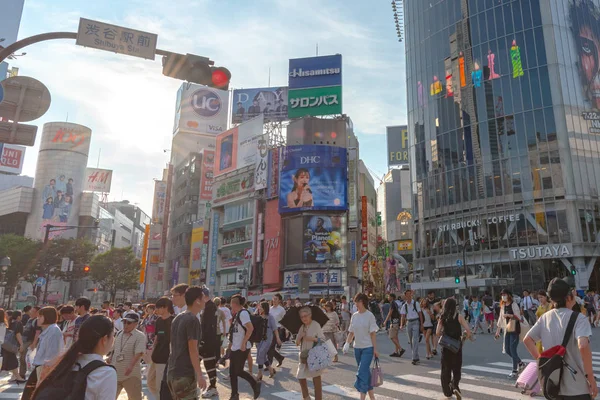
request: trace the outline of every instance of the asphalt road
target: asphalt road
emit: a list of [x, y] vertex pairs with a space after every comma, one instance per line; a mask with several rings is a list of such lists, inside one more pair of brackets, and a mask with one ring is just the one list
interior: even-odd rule
[[[464, 399], [498, 400], [503, 399], [532, 399], [527, 395], [523, 395], [514, 386], [515, 381], [508, 378], [511, 368], [511, 359], [502, 353], [501, 340], [495, 341], [491, 334], [478, 334], [475, 342], [466, 342], [463, 354], [463, 376], [461, 384]], [[378, 344], [384, 376], [384, 386], [374, 389], [378, 400], [403, 399], [407, 400], [426, 399], [444, 399], [439, 382], [440, 360], [439, 355], [430, 360], [425, 359], [426, 353], [424, 343], [420, 345], [421, 364], [417, 366], [411, 365], [411, 355], [409, 349], [401, 359], [388, 357], [393, 351], [393, 346], [385, 334], [378, 334]], [[281, 353], [287, 356], [275, 379], [263, 378], [261, 399], [301, 400], [300, 388], [295, 376], [297, 367], [298, 353], [297, 348], [291, 343], [285, 343]], [[323, 373], [324, 400], [342, 399], [355, 399], [360, 397], [353, 386], [357, 367], [351, 350], [350, 354], [338, 356], [340, 361]], [[1, 377], [0, 382], [0, 399], [19, 399], [22, 389], [13, 384], [7, 384], [8, 377]], [[230, 399], [230, 383], [222, 379], [228, 375], [228, 369], [221, 369], [218, 375], [219, 399]], [[592, 348], [596, 374], [600, 377], [600, 341], [592, 337]], [[240, 394], [242, 399], [251, 399], [251, 390], [245, 381], [240, 380]], [[520, 356], [525, 360], [530, 358], [522, 343], [519, 347]], [[400, 338], [402, 347], [408, 347], [406, 335], [401, 333]], [[144, 380], [144, 399], [154, 399], [145, 386]], [[118, 400], [128, 399], [124, 391]], [[256, 364], [253, 373], [257, 373]], [[593, 330], [600, 332], [600, 328]]]

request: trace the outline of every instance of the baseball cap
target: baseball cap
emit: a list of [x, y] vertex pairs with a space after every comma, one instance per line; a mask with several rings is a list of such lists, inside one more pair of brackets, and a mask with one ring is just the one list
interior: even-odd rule
[[139, 322], [139, 314], [138, 314], [135, 312], [130, 312], [126, 314], [123, 319], [126, 321], [131, 322]]
[[553, 278], [549, 284], [547, 291], [548, 295], [552, 301], [556, 302], [562, 300], [567, 297], [570, 292], [570, 285], [565, 279]]

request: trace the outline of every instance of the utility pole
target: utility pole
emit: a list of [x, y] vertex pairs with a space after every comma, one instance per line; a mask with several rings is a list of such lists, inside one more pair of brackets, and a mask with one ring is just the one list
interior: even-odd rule
[[47, 299], [47, 295], [49, 283], [49, 279], [50, 269], [47, 260], [47, 245], [49, 240], [49, 236], [50, 230], [55, 226], [48, 224], [45, 227], [44, 245], [44, 249], [46, 250], [44, 258], [44, 264], [45, 286], [43, 296], [42, 304], [45, 304]]
[[468, 242], [466, 240], [463, 244], [462, 253], [463, 251], [463, 266], [464, 274], [465, 290], [465, 294], [468, 290], [470, 296], [471, 294], [471, 290], [468, 285], [467, 274], [468, 276], [468, 270], [466, 260], [466, 247]]

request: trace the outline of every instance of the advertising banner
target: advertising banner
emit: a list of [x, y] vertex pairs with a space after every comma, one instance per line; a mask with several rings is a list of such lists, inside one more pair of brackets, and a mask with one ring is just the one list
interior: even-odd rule
[[268, 164], [269, 162], [268, 175], [267, 198], [271, 199], [279, 195], [279, 189], [280, 167], [280, 160], [281, 148], [277, 148], [269, 150], [269, 155]]
[[260, 115], [238, 126], [220, 134], [216, 138], [216, 155], [215, 176], [216, 176], [251, 165], [255, 164], [258, 151], [258, 143], [263, 135], [263, 117]]
[[[208, 235], [210, 234], [206, 229], [203, 233], [203, 238], [201, 256], [201, 269], [202, 269], [204, 273], [207, 267], [208, 255], [208, 248], [210, 236]], [[206, 282], [206, 277], [205, 275], [203, 282]]]
[[282, 153], [280, 177], [279, 209], [280, 213], [294, 212], [310, 210], [347, 210], [347, 153], [345, 148], [321, 145], [293, 145], [282, 148]]
[[199, 196], [200, 200], [204, 200], [209, 201], [212, 199], [212, 191], [214, 172], [214, 164], [215, 152], [211, 150], [204, 150], [202, 160], [202, 167], [200, 185], [200, 194]]
[[193, 223], [193, 227], [191, 235], [190, 266], [190, 275], [192, 271], [199, 271], [201, 268], [201, 256], [203, 240], [204, 235], [203, 228], [203, 221], [201, 220]]
[[268, 150], [267, 135], [262, 135], [257, 142], [257, 159], [255, 165], [255, 190], [259, 190], [267, 188], [268, 174]]
[[[361, 201], [361, 257], [368, 253], [368, 202], [366, 196], [362, 196]], [[363, 273], [368, 273], [368, 260], [365, 260], [362, 267], [363, 269]]]
[[216, 283], [216, 269], [217, 259], [218, 243], [219, 221], [219, 213], [212, 213], [211, 244], [211, 255], [209, 269], [208, 273], [209, 281], [209, 285], [214, 287]]
[[342, 85], [342, 57], [339, 53], [335, 55], [303, 58], [289, 60], [289, 89], [321, 87], [330, 86], [338, 86]]
[[0, 172], [12, 174], [21, 174], [23, 165], [26, 147], [17, 145], [7, 144], [0, 143]]
[[341, 232], [344, 220], [343, 216], [328, 216], [321, 215], [317, 216], [303, 216], [304, 239], [303, 262], [309, 264], [321, 263], [334, 264], [342, 263], [344, 259], [344, 243], [342, 243], [342, 236]]
[[254, 191], [254, 171], [248, 171], [229, 178], [225, 179], [215, 183], [213, 193], [213, 206], [221, 203], [249, 192]]
[[413, 249], [413, 244], [412, 240], [402, 240], [397, 242], [397, 250], [400, 251], [409, 251]]
[[288, 87], [275, 87], [272, 88], [237, 89], [233, 91], [233, 101], [232, 124], [238, 124], [244, 122], [257, 116], [262, 113], [264, 116], [264, 122], [279, 121], [283, 121], [288, 119], [287, 111], [288, 107]]
[[86, 170], [83, 190], [85, 191], [98, 192], [109, 193], [110, 191], [112, 180], [112, 170], [93, 168], [88, 167]]
[[357, 188], [357, 174], [358, 151], [356, 148], [348, 148], [348, 199], [349, 215], [348, 228], [357, 228], [358, 224]]
[[163, 224], [166, 208], [167, 182], [163, 181], [155, 181], [154, 199], [153, 204], [152, 220], [153, 224]]
[[223, 132], [227, 129], [227, 124], [229, 97], [229, 91], [218, 90], [201, 85], [188, 83], [187, 82], [182, 84], [177, 94], [175, 119], [173, 133], [174, 135], [180, 131], [182, 132], [215, 135]]
[[245, 261], [245, 257], [251, 249], [251, 247], [242, 247], [244, 248], [228, 249], [222, 249], [220, 257], [221, 257], [221, 268], [229, 268], [243, 266]]
[[312, 287], [325, 287], [329, 286], [334, 287], [341, 285], [341, 270], [337, 269], [329, 269], [329, 283], [327, 277], [327, 272], [324, 268], [320, 270], [314, 270], [290, 271], [284, 273], [284, 288], [295, 288], [299, 287], [300, 281], [300, 274], [303, 273], [309, 274], [309, 285]]
[[321, 87], [301, 89], [289, 89], [288, 118], [298, 118], [308, 116], [318, 116], [338, 114], [342, 113], [342, 86], [330, 86], [326, 87]]
[[401, 126], [386, 126], [388, 159], [388, 167], [402, 165], [409, 165], [409, 146], [407, 125]]
[[281, 239], [280, 241], [281, 231], [281, 217], [278, 211], [278, 202], [275, 200], [266, 201], [265, 212], [264, 244], [263, 273], [263, 285], [280, 284], [280, 279]]

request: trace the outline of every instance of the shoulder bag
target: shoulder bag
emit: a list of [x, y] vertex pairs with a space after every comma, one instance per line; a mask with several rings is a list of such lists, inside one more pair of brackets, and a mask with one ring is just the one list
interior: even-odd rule
[[3, 342], [1, 347], [6, 351], [14, 354], [18, 353], [19, 345], [17, 341], [15, 333], [11, 330], [7, 330], [5, 335], [4, 342]]

